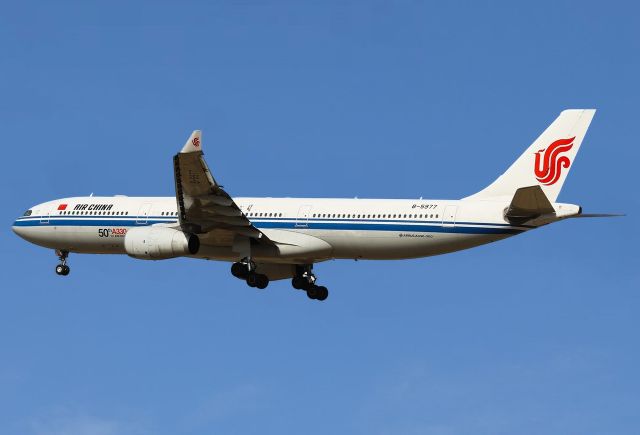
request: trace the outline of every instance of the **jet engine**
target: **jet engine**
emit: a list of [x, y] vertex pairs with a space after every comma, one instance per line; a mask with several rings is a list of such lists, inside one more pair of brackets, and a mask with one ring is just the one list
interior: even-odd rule
[[138, 228], [129, 229], [125, 236], [124, 241], [125, 251], [129, 256], [140, 259], [155, 260], [174, 258], [186, 255], [194, 255], [199, 251], [200, 243], [198, 236], [194, 234], [188, 234], [172, 228], [147, 226]]

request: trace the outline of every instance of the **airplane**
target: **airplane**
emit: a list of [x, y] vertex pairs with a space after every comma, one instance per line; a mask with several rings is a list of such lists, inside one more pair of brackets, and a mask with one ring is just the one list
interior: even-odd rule
[[105, 254], [126, 254], [136, 259], [157, 260], [185, 257], [232, 262], [231, 273], [251, 286], [262, 290], [273, 280], [291, 279], [293, 288], [305, 291], [309, 298], [322, 301], [328, 297], [327, 287], [318, 284], [313, 270], [314, 264], [333, 259], [370, 260], [408, 259], [444, 254], [490, 243], [569, 218], [615, 216], [608, 214], [583, 214], [580, 206], [556, 201], [595, 113], [594, 109], [563, 110], [555, 120], [501, 176], [479, 192], [458, 200], [406, 199], [277, 198], [231, 197], [213, 176], [203, 156], [200, 130], [193, 132], [179, 153], [174, 156], [175, 196], [165, 197], [90, 196], [57, 199], [33, 206], [14, 222], [12, 229], [20, 237], [34, 244], [53, 249], [61, 262], [54, 268], [58, 275], [66, 276], [71, 271], [66, 261], [70, 253]]

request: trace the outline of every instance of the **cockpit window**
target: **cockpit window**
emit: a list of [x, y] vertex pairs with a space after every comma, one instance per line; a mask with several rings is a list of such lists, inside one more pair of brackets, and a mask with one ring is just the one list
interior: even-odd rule
[[24, 212], [23, 216], [30, 216], [32, 214], [32, 210], [28, 210]]

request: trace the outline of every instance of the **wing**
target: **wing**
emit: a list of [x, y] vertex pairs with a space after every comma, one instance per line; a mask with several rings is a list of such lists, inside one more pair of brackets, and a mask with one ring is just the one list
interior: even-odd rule
[[179, 223], [183, 231], [205, 235], [214, 244], [232, 244], [236, 235], [245, 236], [263, 243], [273, 244], [261, 231], [255, 228], [231, 197], [216, 181], [212, 175], [203, 157], [201, 146], [201, 132], [197, 129], [191, 135], [180, 152], [174, 156], [174, 166], [175, 186], [179, 215]]

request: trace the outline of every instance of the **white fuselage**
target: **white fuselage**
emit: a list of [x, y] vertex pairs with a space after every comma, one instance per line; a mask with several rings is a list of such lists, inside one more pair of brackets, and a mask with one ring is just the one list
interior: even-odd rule
[[[460, 250], [503, 239], [535, 227], [512, 225], [504, 219], [504, 210], [509, 202], [497, 201], [445, 200], [333, 199], [306, 198], [233, 198], [250, 222], [281, 247], [278, 252], [256, 250], [253, 255], [256, 260], [275, 263], [295, 263], [316, 262], [331, 259], [400, 259], [430, 256]], [[45, 247], [77, 253], [125, 254], [124, 240], [126, 233], [133, 228], [153, 225], [178, 227], [178, 213], [175, 197], [79, 197], [56, 200], [37, 205], [14, 223], [13, 230], [28, 241]], [[216, 260], [238, 261], [238, 254], [233, 248], [233, 240], [218, 239], [214, 240], [203, 239], [200, 250], [193, 257]]]

